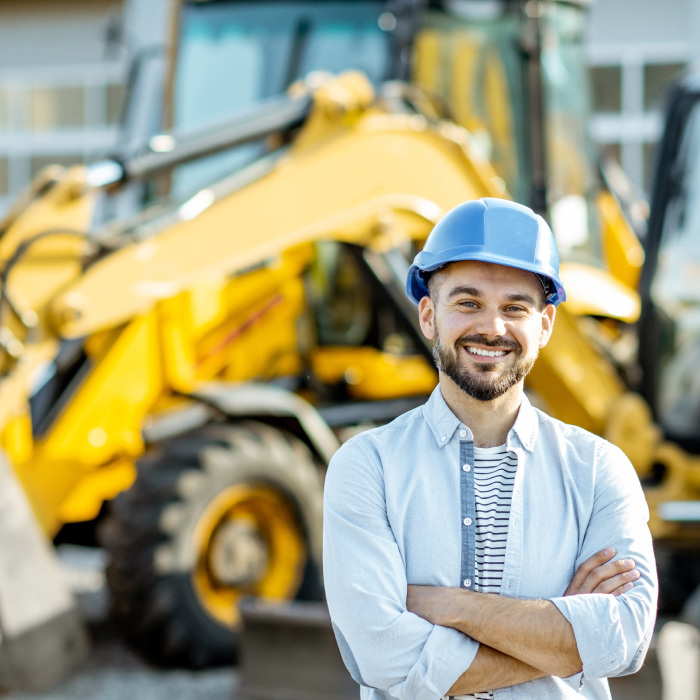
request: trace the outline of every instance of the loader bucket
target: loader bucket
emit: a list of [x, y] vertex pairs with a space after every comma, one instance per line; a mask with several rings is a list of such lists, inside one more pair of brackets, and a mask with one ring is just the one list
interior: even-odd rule
[[88, 654], [89, 644], [85, 627], [79, 616], [74, 599], [61, 573], [55, 552], [41, 530], [25, 494], [4, 454], [0, 451], [0, 689], [27, 690], [32, 691], [45, 689], [53, 685], [75, 668]]
[[358, 700], [360, 689], [345, 667], [335, 639], [326, 602], [300, 602], [268, 603], [251, 599], [240, 605], [243, 627], [240, 639], [240, 655], [241, 685], [236, 695], [247, 700]]

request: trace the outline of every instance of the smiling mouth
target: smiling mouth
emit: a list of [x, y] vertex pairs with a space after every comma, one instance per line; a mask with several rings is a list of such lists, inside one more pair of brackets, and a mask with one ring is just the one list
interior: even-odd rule
[[490, 350], [479, 348], [472, 346], [464, 346], [466, 351], [470, 356], [488, 358], [499, 358], [509, 354], [512, 350], [504, 349], [496, 349]]

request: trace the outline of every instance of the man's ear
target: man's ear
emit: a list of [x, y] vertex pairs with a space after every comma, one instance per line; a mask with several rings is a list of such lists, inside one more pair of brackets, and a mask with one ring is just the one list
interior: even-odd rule
[[542, 328], [540, 337], [539, 348], [542, 348], [546, 346], [551, 336], [553, 329], [556, 313], [556, 307], [552, 304], [546, 304], [542, 314]]
[[427, 339], [432, 340], [435, 338], [435, 311], [432, 299], [428, 295], [421, 298], [418, 308], [420, 325], [423, 334]]

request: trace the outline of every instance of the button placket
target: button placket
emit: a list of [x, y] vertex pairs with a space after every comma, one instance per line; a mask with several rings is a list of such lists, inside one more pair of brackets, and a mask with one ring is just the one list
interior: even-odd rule
[[[466, 589], [473, 589], [474, 585], [475, 563], [475, 529], [473, 525], [475, 521], [475, 500], [473, 464], [474, 456], [473, 441], [460, 440], [460, 447], [460, 501], [462, 526], [461, 541], [461, 577], [462, 587]], [[462, 430], [460, 434], [466, 435], [466, 431]]]

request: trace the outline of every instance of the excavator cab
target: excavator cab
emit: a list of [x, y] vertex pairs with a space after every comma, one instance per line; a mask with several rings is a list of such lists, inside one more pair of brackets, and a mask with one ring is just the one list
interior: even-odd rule
[[[186, 131], [206, 126], [271, 97], [282, 95], [298, 80], [314, 80], [314, 74], [320, 72], [338, 74], [351, 69], [362, 71], [374, 85], [379, 85], [389, 77], [391, 51], [388, 32], [381, 28], [385, 3], [375, 0], [346, 1], [342, 0], [294, 2], [244, 2], [223, 0], [216, 2], [184, 2], [179, 7], [176, 54], [168, 78], [168, 101], [165, 126], [176, 131]], [[265, 143], [254, 143], [181, 167], [173, 173], [170, 194], [176, 197], [190, 194], [198, 188], [225, 176], [262, 155], [267, 148]]]
[[[451, 0], [430, 3], [356, 0], [252, 2], [236, 0], [187, 1], [177, 5], [176, 44], [165, 78], [165, 108], [159, 128], [183, 132], [209, 125], [263, 100], [283, 93], [299, 80], [318, 81], [323, 73], [338, 74], [346, 70], [360, 70], [377, 89], [388, 81], [405, 81], [424, 93], [421, 100], [414, 90], [412, 106], [426, 111], [431, 119], [448, 118], [468, 129], [499, 174], [501, 191], [544, 212], [553, 207], [553, 225], [566, 218], [569, 227], [559, 226], [562, 249], [577, 249], [574, 257], [601, 258], [591, 231], [598, 225], [589, 200], [599, 185], [585, 130], [588, 108], [582, 37], [586, 19], [585, 3]], [[179, 168], [167, 185], [172, 196], [185, 196], [253, 160], [268, 146], [259, 142]]]

